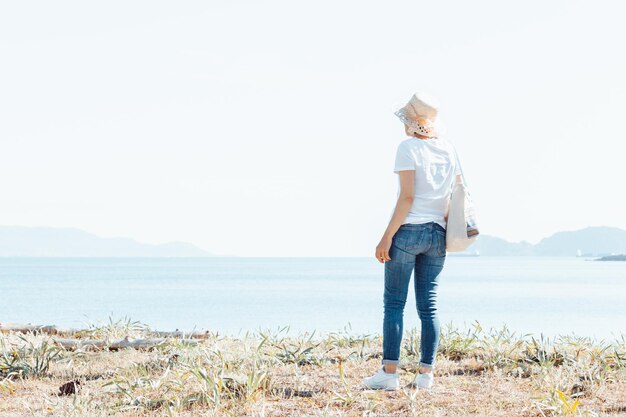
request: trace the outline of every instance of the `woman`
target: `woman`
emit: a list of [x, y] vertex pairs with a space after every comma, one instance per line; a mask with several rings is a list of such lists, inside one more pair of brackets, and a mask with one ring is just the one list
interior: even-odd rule
[[399, 177], [398, 199], [387, 228], [375, 251], [377, 260], [384, 264], [384, 288], [383, 351], [382, 366], [375, 375], [362, 380], [366, 388], [393, 390], [399, 388], [399, 376], [397, 370], [403, 331], [403, 315], [410, 279], [413, 271], [417, 310], [421, 323], [419, 371], [412, 384], [420, 388], [431, 388], [434, 381], [434, 370], [440, 332], [440, 325], [436, 307], [438, 279], [446, 258], [446, 226], [449, 200], [454, 180], [461, 181], [459, 165], [453, 146], [446, 140], [440, 138], [436, 120], [438, 106], [426, 95], [417, 92], [406, 105], [395, 113], [404, 124], [406, 134], [411, 137], [402, 141], [397, 148], [394, 171]]

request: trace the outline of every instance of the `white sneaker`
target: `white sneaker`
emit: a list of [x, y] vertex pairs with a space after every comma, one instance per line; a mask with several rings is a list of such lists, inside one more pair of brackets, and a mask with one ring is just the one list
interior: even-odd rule
[[434, 382], [434, 376], [432, 371], [427, 373], [419, 373], [419, 370], [418, 373], [415, 377], [413, 384], [414, 385], [421, 389], [429, 389], [433, 386]]
[[372, 389], [397, 390], [400, 386], [399, 373], [386, 373], [383, 366], [381, 366], [377, 373], [370, 377], [363, 379], [363, 383], [367, 388]]

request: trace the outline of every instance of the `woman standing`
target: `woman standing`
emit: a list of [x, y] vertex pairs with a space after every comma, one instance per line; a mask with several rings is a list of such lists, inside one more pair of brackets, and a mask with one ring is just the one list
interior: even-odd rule
[[438, 107], [432, 99], [421, 93], [416, 93], [405, 106], [394, 113], [404, 124], [405, 132], [409, 137], [399, 144], [396, 152], [394, 172], [399, 176], [398, 199], [387, 228], [375, 251], [376, 260], [384, 264], [384, 287], [383, 352], [382, 365], [376, 374], [362, 381], [367, 388], [393, 390], [399, 388], [399, 376], [397, 370], [403, 333], [403, 316], [411, 275], [414, 271], [414, 284], [417, 311], [421, 322], [420, 352], [419, 371], [412, 384], [420, 388], [431, 388], [434, 381], [434, 369], [440, 334], [440, 326], [436, 304], [438, 279], [446, 258], [446, 228], [449, 200], [455, 179], [461, 182], [460, 167], [452, 144], [439, 136], [437, 119]]

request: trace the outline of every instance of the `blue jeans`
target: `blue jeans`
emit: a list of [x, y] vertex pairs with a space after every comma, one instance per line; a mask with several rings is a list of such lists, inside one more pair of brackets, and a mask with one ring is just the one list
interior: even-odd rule
[[420, 367], [434, 368], [440, 333], [440, 325], [436, 305], [438, 278], [443, 268], [446, 256], [445, 243], [445, 228], [434, 222], [418, 224], [402, 224], [394, 236], [389, 253], [391, 260], [385, 263], [383, 339], [383, 355], [382, 364], [398, 364], [403, 333], [403, 316], [411, 275], [414, 270], [414, 284], [417, 310], [421, 323], [420, 352]]

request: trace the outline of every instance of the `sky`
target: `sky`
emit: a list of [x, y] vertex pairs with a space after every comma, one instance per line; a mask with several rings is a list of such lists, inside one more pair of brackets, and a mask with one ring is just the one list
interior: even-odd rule
[[105, 237], [129, 237], [148, 243], [187, 241], [217, 255], [260, 256], [373, 256], [396, 202], [398, 182], [393, 166], [397, 144], [406, 138], [403, 126], [393, 113], [418, 90], [437, 96], [448, 139], [456, 145], [474, 203], [481, 232], [513, 241], [536, 242], [556, 232], [603, 225], [626, 229], [623, 191], [625, 143], [626, 54], [622, 53], [626, 30], [622, 20], [626, 7], [619, 1], [387, 1], [232, 1], [1, 2], [0, 12], [0, 225], [75, 227]]

